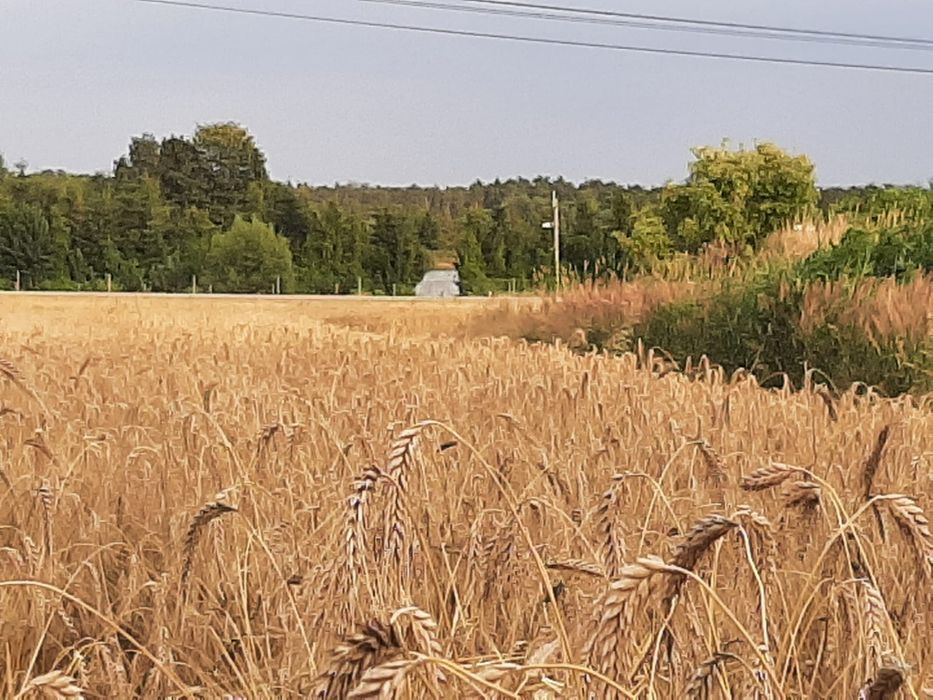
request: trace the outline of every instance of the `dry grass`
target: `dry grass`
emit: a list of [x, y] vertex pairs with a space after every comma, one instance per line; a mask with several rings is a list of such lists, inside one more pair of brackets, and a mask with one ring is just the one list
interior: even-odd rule
[[0, 340], [0, 697], [406, 698], [427, 697], [581, 698], [603, 697], [920, 698], [933, 686], [933, 541], [928, 520], [933, 490], [933, 420], [928, 403], [847, 392], [834, 398], [832, 413], [817, 393], [761, 389], [751, 379], [708, 372], [696, 379], [642, 370], [636, 357], [569, 353], [566, 349], [461, 335], [481, 306], [314, 302], [4, 296]]
[[803, 259], [820, 249], [839, 243], [849, 228], [849, 221], [844, 216], [838, 216], [828, 221], [808, 221], [797, 222], [771, 234], [762, 243], [760, 256], [766, 259], [793, 260]]
[[806, 290], [801, 311], [801, 328], [810, 331], [831, 321], [837, 325], [860, 329], [868, 339], [877, 345], [891, 338], [900, 338], [913, 343], [921, 343], [933, 337], [933, 275], [918, 274], [912, 281], [900, 285], [894, 278], [868, 278], [859, 280], [857, 286], [848, 280], [841, 280], [811, 283]]
[[493, 335], [549, 341], [559, 340], [578, 350], [586, 348], [592, 339], [588, 338], [586, 329], [599, 328], [609, 336], [598, 340], [603, 348], [626, 347], [629, 330], [656, 307], [670, 302], [700, 296], [713, 287], [706, 281], [672, 280], [650, 277], [641, 277], [629, 282], [615, 279], [605, 282], [580, 284], [569, 288], [558, 297], [548, 297], [530, 309], [526, 303], [515, 302], [487, 312], [467, 326], [468, 331], [478, 335]]

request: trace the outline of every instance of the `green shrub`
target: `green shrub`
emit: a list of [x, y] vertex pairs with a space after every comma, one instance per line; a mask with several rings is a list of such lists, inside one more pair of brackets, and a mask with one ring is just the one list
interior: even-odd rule
[[281, 277], [282, 290], [286, 292], [291, 290], [294, 280], [292, 257], [288, 242], [284, 237], [277, 235], [271, 226], [258, 220], [247, 221], [237, 216], [229, 230], [212, 235], [206, 259], [206, 281], [213, 286], [214, 291], [243, 293], [270, 292], [277, 277]]
[[783, 271], [767, 270], [747, 280], [726, 282], [720, 290], [707, 299], [692, 299], [658, 307], [634, 328], [633, 337], [641, 338], [646, 345], [661, 347], [680, 361], [688, 357], [697, 358], [705, 354], [731, 371], [743, 366], [762, 376], [783, 372], [793, 375], [802, 373], [802, 347], [797, 328], [799, 292], [788, 284], [788, 275]]
[[[918, 322], [919, 328], [888, 329], [871, 332], [881, 311], [870, 303], [879, 286], [870, 278], [844, 279], [833, 291], [833, 303], [821, 310], [817, 322], [808, 322], [808, 292], [817, 290], [793, 268], [762, 271], [747, 280], [724, 283], [720, 290], [705, 299], [692, 299], [663, 305], [650, 312], [633, 330], [632, 339], [640, 338], [647, 346], [663, 348], [679, 362], [705, 354], [730, 372], [741, 367], [751, 370], [762, 381], [784, 372], [799, 385], [807, 369], [816, 369], [838, 387], [846, 387], [857, 381], [872, 385], [889, 395], [933, 389], [933, 346], [926, 323]], [[903, 288], [898, 304], [909, 304], [915, 290]], [[929, 289], [929, 280], [918, 279], [917, 290]], [[929, 300], [929, 291], [916, 297]], [[599, 328], [590, 337], [602, 337]], [[895, 319], [904, 316], [895, 312]]]
[[924, 226], [909, 225], [873, 230], [861, 228], [852, 228], [846, 233], [838, 244], [815, 252], [801, 264], [800, 275], [806, 279], [838, 279], [844, 276], [855, 276], [893, 277], [901, 280], [906, 279], [919, 270], [927, 272], [933, 271], [933, 222]]

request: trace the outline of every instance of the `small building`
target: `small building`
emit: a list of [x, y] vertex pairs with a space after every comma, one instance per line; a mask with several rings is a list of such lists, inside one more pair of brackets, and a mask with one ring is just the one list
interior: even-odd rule
[[420, 282], [415, 287], [415, 295], [421, 297], [456, 297], [461, 295], [459, 272], [455, 269], [437, 269], [427, 271]]

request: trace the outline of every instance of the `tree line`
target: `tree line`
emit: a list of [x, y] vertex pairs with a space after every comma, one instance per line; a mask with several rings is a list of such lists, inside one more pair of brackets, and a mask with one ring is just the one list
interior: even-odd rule
[[[550, 219], [551, 191], [561, 199], [563, 275], [579, 279], [622, 275], [679, 252], [694, 252], [713, 241], [749, 247], [783, 223], [831, 207], [854, 207], [879, 193], [868, 190], [817, 192], [812, 163], [804, 156], [791, 156], [769, 143], [739, 151], [724, 147], [695, 149], [688, 180], [653, 189], [592, 180], [577, 185], [558, 178], [515, 179], [457, 187], [391, 188], [349, 184], [324, 187], [273, 181], [268, 174], [265, 156], [245, 127], [232, 123], [199, 125], [192, 136], [135, 136], [108, 174], [78, 175], [55, 171], [28, 174], [25, 162], [10, 170], [0, 157], [0, 284], [9, 288], [18, 270], [24, 289], [102, 289], [108, 276], [116, 290], [187, 291], [195, 275], [203, 288], [235, 292], [270, 291], [278, 280], [282, 291], [312, 293], [350, 292], [360, 286], [369, 293], [410, 292], [425, 270], [441, 265], [457, 265], [467, 292], [482, 293], [513, 287], [525, 290], [553, 278], [551, 234], [541, 223]], [[930, 206], [928, 189], [909, 195]]]

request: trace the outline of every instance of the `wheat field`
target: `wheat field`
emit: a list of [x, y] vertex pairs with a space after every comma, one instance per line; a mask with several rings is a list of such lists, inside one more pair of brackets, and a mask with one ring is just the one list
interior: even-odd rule
[[878, 398], [864, 388], [833, 396], [814, 388], [771, 390], [703, 363], [688, 376], [657, 371], [651, 352], [610, 357], [479, 336], [489, 305], [165, 299], [4, 295], [0, 329], [0, 695], [12, 698], [781, 698], [933, 698], [933, 537], [925, 514], [933, 507], [933, 413], [930, 400]]

